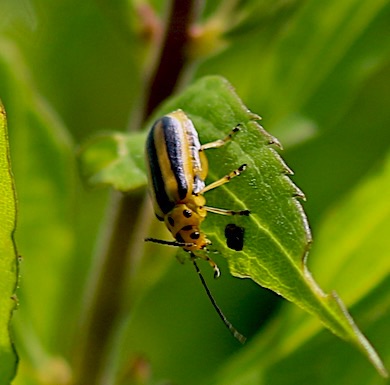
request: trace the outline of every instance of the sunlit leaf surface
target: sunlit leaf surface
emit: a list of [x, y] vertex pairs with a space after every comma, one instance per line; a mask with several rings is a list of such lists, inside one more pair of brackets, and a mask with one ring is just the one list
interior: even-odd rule
[[[221, 77], [206, 77], [187, 89], [184, 93], [168, 102], [155, 114], [155, 118], [176, 109], [180, 108], [187, 113], [197, 127], [202, 143], [222, 138], [237, 124], [241, 124], [241, 132], [237, 134], [233, 141], [222, 148], [207, 151], [210, 171], [207, 183], [216, 180], [245, 162], [249, 167], [239, 178], [234, 179], [231, 183], [206, 194], [207, 206], [237, 210], [248, 209], [252, 212], [249, 217], [235, 218], [235, 222], [246, 229], [243, 251], [235, 252], [225, 246], [224, 229], [231, 219], [210, 213], [204, 224], [204, 229], [213, 242], [213, 247], [222, 252], [228, 260], [230, 271], [235, 277], [250, 278], [262, 286], [272, 290], [309, 312], [319, 317], [325, 326], [342, 339], [350, 342], [362, 350], [381, 373], [385, 375], [385, 370], [379, 358], [366, 339], [357, 328], [342, 302], [335, 293], [325, 294], [312, 278], [306, 266], [306, 260], [311, 240], [310, 230], [302, 207], [298, 199], [303, 197], [302, 193], [292, 182], [289, 176], [291, 172], [275, 150], [277, 140], [268, 134], [258, 123], [259, 118], [246, 108], [228, 83]], [[133, 150], [140, 152], [140, 146], [132, 145], [133, 157], [139, 156]]]

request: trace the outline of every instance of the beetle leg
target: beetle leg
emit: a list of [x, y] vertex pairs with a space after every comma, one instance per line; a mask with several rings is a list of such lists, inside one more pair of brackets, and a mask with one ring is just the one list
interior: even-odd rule
[[232, 216], [237, 215], [243, 216], [247, 216], [250, 215], [250, 211], [246, 209], [247, 210], [236, 210], [238, 211], [233, 210], [217, 208], [207, 206], [203, 206], [203, 207], [206, 211], [211, 212], [216, 214]]
[[221, 139], [208, 143], [201, 145], [201, 147], [200, 151], [206, 150], [212, 148], [217, 148], [222, 146], [231, 140], [235, 133], [237, 133], [240, 129], [240, 124], [237, 125], [237, 126], [232, 129], [232, 130], [225, 138]]
[[231, 179], [239, 175], [245, 170], [247, 165], [245, 164], [244, 164], [235, 170], [234, 170], [220, 179], [204, 187], [198, 194], [203, 194], [208, 191], [212, 189], [216, 188], [226, 183], [230, 182]]

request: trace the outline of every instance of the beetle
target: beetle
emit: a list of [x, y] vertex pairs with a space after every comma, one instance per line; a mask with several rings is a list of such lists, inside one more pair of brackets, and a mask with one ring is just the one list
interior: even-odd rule
[[[237, 125], [225, 138], [201, 145], [199, 139], [198, 134], [192, 122], [182, 110], [177, 110], [157, 120], [152, 127], [148, 135], [146, 143], [146, 154], [150, 196], [151, 196], [156, 217], [165, 224], [174, 237], [176, 241], [167, 241], [151, 238], [145, 239], [152, 242], [182, 247], [185, 251], [192, 252], [205, 250], [210, 243], [205, 234], [199, 229], [208, 212], [224, 215], [250, 215], [250, 210], [235, 211], [205, 206], [206, 201], [203, 194], [228, 182], [233, 178], [241, 174], [246, 168], [245, 163], [220, 179], [206, 186], [205, 181], [208, 171], [208, 163], [204, 151], [208, 149], [221, 147], [232, 139], [233, 135], [240, 130]], [[198, 253], [197, 256], [207, 260], [214, 269], [216, 278], [220, 275], [217, 265], [204, 253]]]
[[226, 319], [216, 304], [209, 291], [195, 261], [197, 257], [207, 260], [213, 268], [215, 278], [220, 276], [219, 268], [212, 259], [208, 256], [207, 247], [211, 242], [200, 228], [208, 212], [224, 215], [241, 215], [246, 216], [250, 214], [250, 210], [241, 210], [237, 211], [206, 206], [205, 193], [226, 183], [243, 172], [246, 168], [246, 163], [212, 183], [206, 186], [205, 181], [208, 171], [208, 165], [205, 150], [221, 147], [230, 141], [240, 129], [239, 124], [224, 138], [205, 144], [200, 143], [198, 133], [189, 117], [180, 109], [163, 116], [154, 123], [147, 137], [145, 150], [147, 167], [149, 192], [156, 217], [165, 224], [174, 237], [174, 241], [146, 238], [145, 241], [168, 245], [181, 247], [189, 253], [208, 295], [221, 318], [237, 339], [243, 338]]

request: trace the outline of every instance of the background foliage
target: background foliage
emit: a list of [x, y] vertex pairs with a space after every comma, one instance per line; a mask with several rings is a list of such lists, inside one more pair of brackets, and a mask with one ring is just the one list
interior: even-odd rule
[[[191, 267], [178, 265], [170, 251], [160, 247], [146, 249], [150, 258], [133, 266], [121, 295], [110, 296], [104, 304], [120, 308], [115, 330], [108, 338], [108, 346], [100, 363], [82, 364], [80, 343], [88, 332], [88, 309], [103, 261], [101, 255], [118, 198], [107, 190], [86, 188], [76, 167], [75, 156], [83, 142], [96, 133], [109, 130], [123, 131], [140, 121], [148, 88], [147, 80], [156, 59], [156, 45], [162, 30], [157, 17], [167, 20], [166, 2], [151, 2], [157, 14], [150, 12], [146, 2], [134, 1], [0, 0], [0, 96], [7, 110], [11, 153], [19, 204], [19, 215], [16, 241], [22, 258], [19, 309], [14, 314], [13, 329], [20, 362], [15, 384], [43, 384], [80, 383], [85, 373], [98, 372], [95, 383], [120, 384], [198, 383], [227, 384], [381, 384], [386, 383], [356, 351], [320, 328], [319, 322], [247, 280], [234, 279], [226, 274], [217, 283], [204, 271], [216, 298], [234, 324], [252, 339], [243, 349], [230, 338], [213, 312]], [[263, 117], [263, 126], [283, 143], [285, 160], [295, 173], [294, 180], [307, 196], [305, 206], [315, 238], [308, 262], [315, 278], [326, 291], [336, 289], [389, 368], [390, 361], [389, 220], [390, 156], [389, 152], [390, 48], [389, 39], [390, 5], [386, 0], [272, 1], [206, 1], [198, 19], [204, 23], [189, 51], [195, 62], [182, 73], [179, 88], [188, 81], [211, 73], [227, 77], [247, 106]], [[122, 235], [131, 239], [133, 255], [142, 255], [142, 229], [152, 224], [155, 236], [163, 230], [143, 205], [144, 222], [130, 217], [131, 231]], [[143, 192], [137, 189], [133, 198], [142, 205]], [[218, 260], [223, 271], [228, 272], [224, 260]], [[103, 281], [107, 292], [114, 281]]]

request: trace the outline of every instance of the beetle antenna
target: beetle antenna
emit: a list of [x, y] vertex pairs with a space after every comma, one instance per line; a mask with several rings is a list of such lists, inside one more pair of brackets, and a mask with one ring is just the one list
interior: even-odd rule
[[162, 240], [154, 238], [145, 238], [144, 240], [145, 242], [149, 242], [161, 244], [166, 245], [180, 247], [190, 247], [194, 245], [193, 243], [180, 242], [176, 241], [172, 241]]
[[229, 330], [233, 336], [235, 338], [242, 344], [244, 344], [247, 338], [240, 333], [239, 333], [237, 329], [233, 326], [223, 313], [221, 309], [220, 309], [211, 293], [201, 272], [195, 260], [195, 256], [193, 255], [192, 261], [201, 281], [202, 284], [213, 306], [221, 319], [225, 325]]

